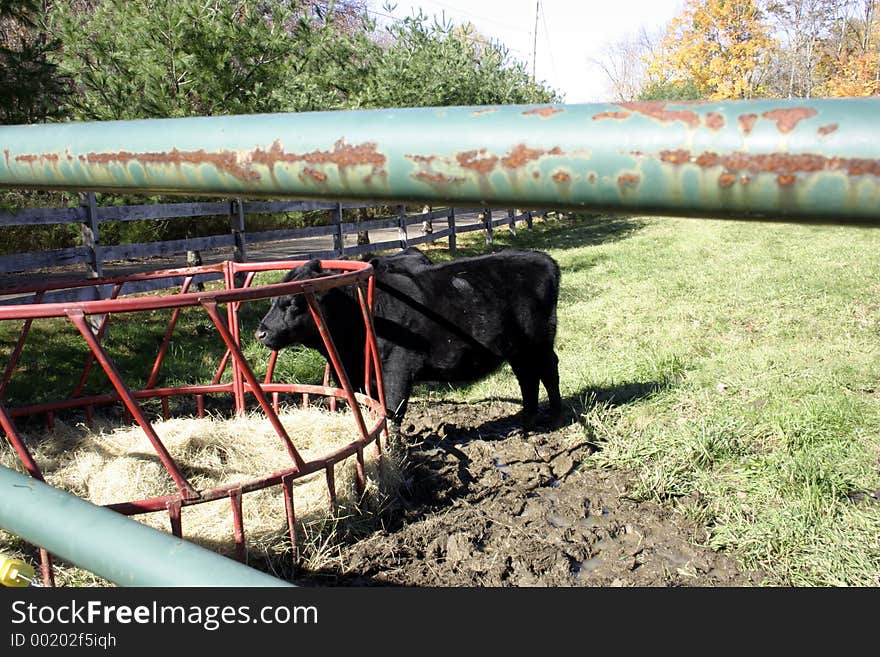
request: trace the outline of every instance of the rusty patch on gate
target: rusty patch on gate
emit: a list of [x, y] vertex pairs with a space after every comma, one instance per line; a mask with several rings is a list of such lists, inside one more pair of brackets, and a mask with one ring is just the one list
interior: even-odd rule
[[480, 174], [487, 174], [494, 169], [499, 159], [497, 156], [480, 157], [486, 153], [486, 149], [480, 149], [463, 152], [456, 155], [456, 159], [462, 168], [471, 169]]
[[645, 101], [641, 102], [632, 102], [618, 103], [619, 106], [631, 111], [662, 122], [673, 122], [680, 121], [691, 127], [696, 127], [700, 124], [700, 119], [698, 114], [692, 110], [673, 110], [667, 109], [667, 103], [660, 101]]
[[761, 114], [763, 118], [776, 122], [777, 128], [781, 133], [788, 133], [795, 129], [798, 123], [802, 120], [813, 117], [818, 113], [814, 108], [801, 107], [799, 108], [784, 108], [768, 111]]
[[320, 183], [326, 182], [327, 178], [327, 175], [317, 170], [313, 169], [309, 167], [304, 167], [303, 174], [310, 177]]
[[552, 176], [554, 181], [558, 184], [566, 184], [570, 182], [572, 178], [570, 174], [564, 171], [559, 171]]
[[336, 165], [340, 170], [361, 165], [370, 166], [372, 169], [366, 180], [377, 174], [384, 175], [384, 168], [386, 161], [386, 157], [378, 152], [374, 142], [367, 142], [360, 144], [347, 144], [344, 139], [340, 139], [335, 142], [332, 150], [316, 150], [301, 154], [295, 153], [287, 153], [283, 148], [280, 141], [276, 140], [268, 150], [258, 148], [254, 150], [250, 157], [250, 163], [265, 165], [272, 171], [277, 163], [293, 163], [302, 162], [314, 166]]
[[721, 114], [714, 112], [708, 112], [705, 119], [705, 122], [708, 127], [713, 130], [718, 130], [725, 126], [725, 122], [724, 118]]
[[592, 118], [595, 122], [596, 120], [609, 119], [622, 120], [630, 117], [632, 113], [624, 111], [607, 111], [596, 114]]
[[736, 175], [726, 172], [720, 175], [718, 179], [719, 186], [724, 187], [729, 187], [735, 184], [737, 179]]
[[526, 116], [530, 116], [535, 115], [539, 116], [543, 119], [548, 118], [556, 114], [561, 113], [565, 110], [557, 107], [549, 107], [537, 108], [525, 111], [522, 114]]
[[756, 154], [741, 152], [736, 152], [724, 155], [709, 151], [701, 153], [695, 157], [689, 151], [683, 150], [662, 151], [656, 156], [663, 162], [678, 165], [693, 163], [702, 169], [721, 166], [732, 172], [748, 172], [752, 174], [769, 173], [779, 174], [779, 183], [784, 185], [793, 184], [785, 176], [792, 176], [796, 173], [812, 173], [824, 171], [833, 171], [842, 172], [850, 176], [870, 175], [880, 177], [880, 159], [830, 157], [811, 153], [795, 154], [780, 152], [765, 154]]
[[781, 174], [777, 177], [777, 181], [780, 186], [790, 186], [794, 184], [796, 180], [796, 176], [789, 174]]
[[464, 179], [456, 177], [450, 177], [438, 172], [430, 172], [422, 171], [412, 175], [414, 178], [421, 181], [436, 184], [448, 184], [460, 182]]
[[817, 131], [818, 134], [824, 136], [832, 133], [836, 131], [839, 127], [837, 123], [832, 123], [834, 124], [829, 124], [818, 128]]
[[751, 132], [758, 117], [756, 114], [750, 113], [746, 113], [748, 114], [743, 114], [738, 117], [738, 123], [743, 133], [747, 135]]
[[476, 110], [472, 112], [472, 116], [476, 116], [493, 113], [497, 112], [499, 110], [496, 108], [488, 108], [484, 109]]
[[636, 174], [621, 174], [617, 179], [618, 185], [620, 188], [622, 190], [635, 187], [640, 183], [640, 176]]
[[521, 167], [531, 161], [536, 160], [545, 155], [559, 155], [563, 152], [558, 146], [548, 151], [541, 149], [532, 149], [527, 147], [523, 144], [519, 144], [513, 148], [507, 156], [501, 158], [501, 162], [504, 167], [512, 169]]
[[259, 174], [239, 162], [237, 154], [230, 151], [221, 151], [213, 153], [201, 149], [194, 151], [181, 151], [175, 148], [168, 152], [156, 152], [134, 153], [125, 151], [98, 153], [92, 152], [85, 155], [79, 155], [79, 160], [91, 164], [101, 164], [105, 165], [116, 164], [127, 165], [132, 162], [144, 165], [168, 165], [179, 166], [184, 164], [213, 166], [219, 171], [224, 172], [243, 180], [255, 180], [260, 178]]

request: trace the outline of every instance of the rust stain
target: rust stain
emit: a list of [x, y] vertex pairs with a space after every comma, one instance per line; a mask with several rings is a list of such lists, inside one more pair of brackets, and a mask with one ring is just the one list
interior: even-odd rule
[[571, 180], [571, 176], [568, 172], [560, 171], [553, 175], [553, 180], [558, 184], [568, 184]]
[[737, 179], [736, 175], [727, 172], [723, 172], [718, 179], [719, 186], [726, 188], [734, 185]]
[[422, 171], [412, 175], [414, 178], [421, 181], [436, 184], [447, 184], [461, 182], [463, 178], [453, 178], [437, 172], [426, 172]]
[[702, 168], [706, 168], [716, 166], [719, 161], [719, 157], [717, 153], [711, 152], [704, 152], [694, 159], [695, 163]]
[[321, 183], [326, 182], [327, 178], [327, 175], [317, 170], [313, 169], [309, 167], [304, 167], [303, 173], [308, 176]]
[[[681, 164], [692, 162], [702, 168], [721, 166], [732, 172], [747, 172], [751, 174], [775, 173], [781, 176], [824, 171], [839, 171], [851, 176], [868, 175], [880, 177], [880, 159], [829, 157], [812, 153], [795, 154], [780, 152], [765, 154], [757, 154], [738, 152], [722, 155], [709, 151], [702, 153], [695, 157], [686, 150], [678, 151], [662, 151], [657, 155], [662, 161], [674, 164]], [[747, 179], [742, 183], [747, 185]]]
[[143, 165], [155, 164], [180, 166], [182, 164], [200, 165], [205, 164], [212, 165], [220, 171], [227, 173], [243, 180], [252, 180], [260, 178], [259, 174], [238, 162], [238, 157], [235, 152], [223, 151], [211, 154], [203, 149], [196, 151], [181, 151], [174, 149], [169, 152], [157, 152], [135, 153], [124, 151], [112, 153], [89, 153], [84, 156], [79, 156], [81, 160], [93, 164], [102, 164], [107, 165], [115, 163], [126, 165], [133, 161]]
[[768, 111], [761, 114], [762, 117], [776, 122], [778, 130], [783, 133], [788, 133], [795, 129], [798, 122], [816, 115], [817, 111], [811, 108], [802, 107], [800, 108], [784, 108]]
[[10, 154], [9, 149], [4, 149], [4, 155], [7, 168], [9, 168], [10, 164]]
[[528, 116], [535, 115], [540, 116], [543, 120], [564, 111], [564, 109], [556, 107], [549, 107], [537, 108], [530, 110], [524, 111], [522, 115]]
[[498, 109], [496, 108], [485, 108], [487, 109], [482, 109], [473, 111], [472, 114], [473, 116], [477, 116], [481, 115], [494, 113], [498, 111]]
[[630, 112], [622, 111], [608, 111], [600, 113], [593, 116], [591, 120], [613, 119], [620, 120], [628, 118], [631, 114]]
[[540, 172], [538, 171], [534, 171], [532, 175], [533, 177], [533, 178], [537, 179], [540, 178]]
[[837, 123], [827, 125], [823, 126], [817, 129], [818, 134], [824, 136], [832, 133], [836, 131], [839, 127]]
[[665, 150], [660, 152], [660, 157], [661, 161], [673, 164], [683, 164], [690, 161], [690, 153], [686, 150], [681, 149], [677, 150]]
[[738, 123], [743, 133], [747, 135], [751, 132], [758, 117], [756, 114], [751, 113], [747, 113], [739, 116]]
[[[47, 163], [45, 162], [57, 163], [61, 157], [55, 153], [43, 153], [41, 154], [28, 154], [16, 156], [15, 161], [31, 165], [38, 162]], [[6, 159], [8, 165], [9, 157], [8, 150], [6, 153]]]
[[456, 158], [460, 166], [463, 168], [471, 169], [481, 174], [487, 174], [493, 170], [499, 159], [497, 156], [479, 157], [486, 153], [486, 149], [468, 151], [457, 154]]
[[588, 179], [589, 183], [594, 184], [596, 181], [596, 174], [594, 173], [590, 173], [588, 177]]
[[796, 180], [795, 176], [791, 174], [780, 174], [777, 178], [778, 184], [782, 186], [790, 186], [794, 184]]
[[501, 162], [504, 167], [512, 169], [520, 167], [533, 160], [536, 160], [545, 155], [560, 155], [562, 152], [558, 146], [548, 151], [541, 149], [530, 149], [523, 144], [519, 144], [513, 148], [507, 156], [501, 158]]
[[743, 185], [748, 185], [751, 180], [750, 176], [744, 175], [740, 177], [740, 183]]
[[285, 152], [280, 142], [277, 139], [267, 151], [260, 148], [255, 149], [251, 155], [250, 162], [267, 166], [271, 171], [278, 162], [290, 163], [302, 162], [315, 166], [335, 165], [341, 170], [350, 167], [362, 165], [371, 166], [373, 171], [366, 177], [367, 182], [375, 174], [381, 174], [386, 161], [385, 156], [377, 152], [375, 143], [367, 142], [357, 145], [347, 144], [343, 138], [336, 141], [332, 150], [317, 150], [301, 154]]
[[700, 124], [700, 119], [698, 114], [692, 110], [670, 110], [666, 108], [667, 103], [660, 101], [645, 101], [641, 102], [631, 102], [619, 103], [618, 105], [626, 109], [663, 122], [670, 122], [681, 121], [692, 127], [696, 127]]
[[622, 174], [617, 178], [618, 186], [622, 189], [638, 186], [640, 180], [640, 176], [635, 174]]
[[713, 130], [718, 130], [725, 126], [725, 122], [724, 118], [722, 115], [715, 112], [708, 112], [705, 120], [707, 127]]

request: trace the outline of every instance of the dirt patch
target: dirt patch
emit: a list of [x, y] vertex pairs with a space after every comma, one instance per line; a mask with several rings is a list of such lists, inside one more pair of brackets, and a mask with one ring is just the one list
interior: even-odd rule
[[430, 587], [513, 586], [748, 586], [761, 582], [762, 574], [744, 571], [735, 560], [701, 545], [706, 532], [657, 505], [628, 499], [629, 479], [623, 473], [598, 469], [584, 462], [591, 450], [577, 422], [553, 430], [524, 432], [514, 416], [519, 404], [493, 401], [471, 404], [441, 403], [412, 405], [401, 436], [408, 446], [407, 477], [400, 508], [389, 521], [388, 528], [342, 549], [337, 564], [318, 573], [302, 573], [297, 582], [304, 585], [396, 585]]

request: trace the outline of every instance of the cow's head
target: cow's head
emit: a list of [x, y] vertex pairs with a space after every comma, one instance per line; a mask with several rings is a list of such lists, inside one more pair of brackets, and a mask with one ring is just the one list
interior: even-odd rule
[[[278, 350], [292, 344], [301, 344], [313, 346], [321, 342], [320, 335], [313, 319], [304, 294], [280, 296], [274, 299], [269, 310], [259, 323], [255, 336], [260, 343], [273, 350]], [[311, 260], [306, 264], [291, 270], [283, 277], [283, 282], [309, 279], [319, 277], [325, 274], [318, 260]]]

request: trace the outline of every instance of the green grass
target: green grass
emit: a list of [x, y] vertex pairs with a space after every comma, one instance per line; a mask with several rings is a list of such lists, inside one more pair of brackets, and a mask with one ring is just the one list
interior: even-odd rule
[[[567, 409], [597, 449], [582, 468], [620, 468], [635, 474], [632, 497], [666, 504], [707, 526], [710, 545], [768, 573], [769, 585], [880, 585], [880, 377], [880, 230], [698, 219], [585, 217], [575, 220], [537, 222], [532, 232], [520, 228], [515, 238], [496, 228], [495, 249], [511, 246], [547, 250], [563, 269], [557, 342], [562, 391]], [[73, 388], [84, 351], [77, 337], [61, 338], [60, 325], [47, 324], [9, 394], [16, 401]], [[204, 313], [192, 312], [185, 318], [163, 376], [165, 384], [210, 378], [222, 349], [218, 343], [210, 359], [194, 349], [214, 336]], [[114, 325], [110, 337], [120, 369], [146, 376], [168, 313], [130, 326]], [[507, 366], [487, 379], [468, 387], [422, 386], [416, 391], [421, 397], [466, 400], [519, 397], [518, 385]], [[313, 353], [288, 351], [279, 360], [280, 375], [289, 380], [319, 381], [324, 365]], [[252, 304], [244, 307], [244, 351], [264, 364], [267, 354], [248, 334], [265, 308]], [[486, 252], [482, 237], [475, 233], [459, 238], [459, 256]], [[433, 259], [448, 258], [444, 247], [427, 248]], [[10, 349], [10, 327], [1, 327], [5, 352]], [[101, 387], [101, 377], [93, 374], [92, 386]]]

